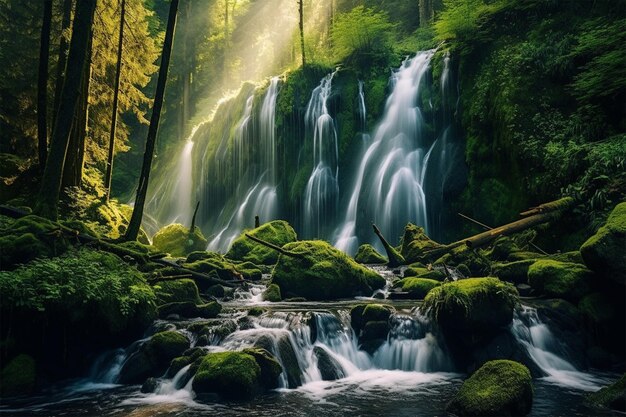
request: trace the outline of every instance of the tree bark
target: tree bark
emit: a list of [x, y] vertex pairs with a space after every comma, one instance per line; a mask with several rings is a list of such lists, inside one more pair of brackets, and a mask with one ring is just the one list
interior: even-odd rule
[[118, 102], [122, 60], [123, 42], [125, 19], [125, 14], [126, 0], [121, 0], [121, 12], [119, 32], [118, 48], [116, 70], [114, 85], [114, 94], [112, 108], [112, 119], [109, 140], [109, 144], [106, 171], [105, 178], [106, 200], [108, 203], [110, 196], [113, 161], [118, 110]]
[[300, 37], [301, 51], [302, 63], [302, 67], [305, 67], [306, 63], [305, 52], [304, 29], [303, 14], [303, 0], [298, 0], [299, 10], [299, 25]]
[[47, 97], [49, 52], [51, 24], [52, 16], [52, 0], [44, 0], [44, 7], [40, 43], [39, 65], [38, 72], [38, 95], [37, 108], [38, 130], [38, 146], [39, 168], [43, 173], [47, 156]]
[[61, 28], [62, 34], [59, 46], [57, 67], [55, 85], [54, 102], [52, 110], [53, 112], [51, 126], [54, 127], [59, 107], [61, 93], [63, 85], [64, 75], [66, 68], [69, 44], [66, 38], [63, 34], [65, 32], [69, 29], [71, 24], [72, 0], [63, 0], [63, 11], [62, 26]]
[[153, 109], [148, 133], [146, 141], [146, 146], [136, 199], [130, 223], [123, 240], [136, 240], [140, 229], [148, 186], [149, 178], [159, 124], [161, 110], [162, 108], [171, 53], [176, 23], [176, 18], [179, 0], [172, 0], [170, 6], [168, 21], [163, 49], [162, 57], [157, 84]]
[[372, 224], [375, 233], [378, 237], [383, 245], [387, 254], [388, 260], [387, 266], [393, 268], [402, 265], [406, 264], [405, 258], [394, 249], [386, 240], [376, 225]]
[[45, 217], [56, 220], [58, 216], [58, 210], [57, 206], [61, 187], [62, 177], [72, 124], [72, 121], [80, 93], [80, 88], [84, 72], [96, 4], [96, 0], [82, 0], [77, 3], [72, 36], [68, 58], [67, 70], [61, 94], [59, 110], [51, 139], [49, 155], [47, 159], [36, 208], [36, 212]]

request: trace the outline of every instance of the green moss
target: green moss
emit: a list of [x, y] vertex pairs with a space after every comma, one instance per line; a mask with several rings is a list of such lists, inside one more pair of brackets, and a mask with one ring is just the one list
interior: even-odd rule
[[263, 314], [265, 311], [263, 308], [259, 307], [253, 307], [248, 310], [248, 315], [251, 316], [257, 317]]
[[585, 262], [584, 261], [580, 252], [581, 251], [572, 251], [568, 252], [561, 253], [555, 254], [550, 256], [551, 259], [563, 262], [569, 262], [581, 264]]
[[249, 280], [257, 281], [261, 280], [262, 276], [262, 270], [254, 264], [250, 262], [243, 262], [245, 263], [238, 264], [234, 266], [234, 269], [244, 277], [244, 279]]
[[0, 177], [13, 177], [18, 175], [22, 169], [25, 164], [24, 161], [17, 156], [12, 154], [4, 153], [0, 153]]
[[394, 312], [395, 310], [390, 306], [379, 304], [360, 304], [353, 307], [350, 312], [351, 320], [351, 326], [359, 336], [360, 331], [364, 329], [367, 324], [371, 322], [383, 322], [387, 325], [389, 318]]
[[280, 288], [278, 285], [274, 284], [270, 284], [267, 288], [262, 294], [263, 300], [273, 302], [277, 302], [282, 300]]
[[446, 277], [445, 273], [440, 270], [434, 269], [430, 269], [423, 267], [416, 267], [410, 266], [404, 271], [403, 275], [405, 278], [412, 277], [423, 278], [435, 280], [439, 281], [443, 281]]
[[509, 254], [508, 261], [512, 262], [526, 260], [535, 260], [539, 259], [546, 258], [546, 256], [537, 252], [527, 251], [514, 251]]
[[26, 395], [31, 394], [35, 386], [36, 378], [36, 368], [34, 358], [25, 354], [21, 354], [8, 361], [0, 373], [0, 397], [7, 397], [19, 395]]
[[434, 318], [447, 336], [451, 336], [459, 340], [459, 343], [473, 344], [479, 341], [481, 337], [491, 335], [511, 323], [513, 316], [513, 310], [518, 301], [518, 295], [516, 289], [510, 284], [491, 277], [485, 278], [470, 278], [443, 284], [430, 290], [426, 296], [423, 305]]
[[190, 343], [186, 337], [175, 331], [166, 331], [154, 334], [147, 343], [146, 348], [154, 357], [167, 362], [180, 355], [189, 348]]
[[159, 317], [166, 318], [172, 314], [176, 314], [185, 318], [194, 318], [198, 317], [203, 318], [214, 318], [218, 316], [221, 311], [221, 305], [215, 301], [204, 304], [197, 305], [189, 301], [184, 302], [173, 302], [162, 305], [158, 307]]
[[584, 265], [554, 261], [547, 259], [537, 261], [530, 266], [528, 270], [528, 283], [538, 291], [553, 297], [562, 298], [571, 301], [577, 301], [590, 292], [592, 287], [592, 273]]
[[408, 292], [411, 297], [418, 299], [423, 299], [431, 289], [441, 285], [441, 282], [436, 280], [421, 278], [407, 278], [400, 281], [401, 283], [402, 291]]
[[240, 352], [217, 352], [207, 354], [200, 364], [193, 381], [193, 388], [196, 393], [216, 393], [222, 397], [228, 399], [247, 399], [252, 397], [257, 391], [261, 376], [261, 369], [253, 356], [249, 354]]
[[615, 305], [611, 297], [603, 293], [592, 293], [582, 298], [578, 305], [578, 308], [582, 315], [592, 322], [598, 324], [610, 322], [618, 313]]
[[591, 405], [609, 408], [621, 411], [626, 411], [626, 374], [624, 374], [618, 381], [591, 394], [587, 397], [586, 402]]
[[532, 378], [529, 370], [522, 364], [507, 360], [495, 360], [486, 363], [464, 382], [456, 396], [448, 406], [447, 410], [459, 416], [523, 416], [528, 414], [532, 408], [533, 393]]
[[297, 236], [293, 228], [285, 221], [276, 220], [271, 222], [266, 223], [255, 229], [246, 231], [234, 241], [230, 249], [226, 255], [227, 258], [240, 261], [248, 261], [258, 265], [273, 265], [278, 261], [279, 252], [253, 241], [245, 236], [246, 233], [250, 235], [281, 247], [286, 244], [297, 240]]
[[384, 286], [385, 280], [378, 274], [355, 262], [352, 258], [323, 241], [300, 241], [284, 245], [284, 249], [300, 256], [291, 256], [281, 255], [272, 273], [272, 282], [280, 287], [282, 296], [287, 298], [301, 296], [311, 300], [327, 300], [350, 297], [357, 295], [371, 295], [374, 290]]
[[264, 349], [258, 348], [248, 348], [241, 351], [252, 356], [260, 367], [260, 382], [263, 388], [268, 389], [273, 389], [278, 387], [279, 383], [279, 376], [283, 371], [282, 367], [275, 357], [271, 353]]
[[[212, 252], [205, 252], [201, 259], [193, 262], [183, 264], [184, 267], [200, 273], [211, 275], [212, 274], [216, 274], [218, 278], [225, 280], [232, 280], [232, 279], [244, 277], [243, 273], [248, 274], [248, 279], [255, 275], [253, 274], [258, 274], [258, 270], [255, 268], [248, 268], [250, 264], [244, 264], [241, 268], [243, 272], [242, 273], [238, 272], [237, 267], [223, 256], [220, 254]], [[205, 291], [212, 284], [204, 286], [204, 283], [197, 280], [196, 282], [201, 290]], [[193, 259], [196, 257], [191, 257], [189, 258]]]
[[530, 266], [536, 262], [536, 259], [527, 259], [529, 260], [524, 260], [512, 262], [497, 263], [492, 265], [492, 274], [504, 281], [516, 283], [526, 283], [527, 281], [528, 270]]
[[586, 265], [597, 273], [624, 285], [626, 284], [626, 256], [624, 256], [624, 248], [626, 248], [626, 201], [617, 205], [609, 216], [605, 225], [600, 228], [596, 234], [591, 237], [581, 246], [580, 251]]
[[359, 247], [356, 255], [355, 256], [355, 261], [362, 264], [383, 264], [387, 262], [387, 259], [379, 253], [376, 250], [372, 245], [368, 244], [364, 244]]
[[176, 302], [191, 302], [195, 304], [199, 304], [202, 302], [199, 296], [198, 288], [195, 282], [190, 279], [179, 279], [177, 280], [168, 280], [160, 281], [154, 288], [159, 304], [166, 304]]
[[172, 224], [163, 228], [156, 233], [153, 238], [153, 246], [160, 251], [168, 253], [174, 257], [183, 257], [195, 251], [204, 250], [207, 246], [207, 241], [197, 226], [192, 234], [188, 228], [180, 224]]
[[421, 262], [429, 259], [427, 254], [424, 252], [426, 251], [441, 247], [441, 245], [428, 237], [425, 233], [424, 229], [410, 223], [405, 228], [404, 234], [402, 238], [402, 243], [401, 254], [408, 263]]

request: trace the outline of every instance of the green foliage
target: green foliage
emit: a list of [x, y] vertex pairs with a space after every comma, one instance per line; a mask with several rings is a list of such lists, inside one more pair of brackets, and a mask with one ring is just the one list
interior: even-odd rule
[[207, 241], [197, 226], [192, 233], [187, 227], [180, 224], [171, 224], [163, 228], [156, 233], [153, 238], [153, 245], [160, 251], [168, 253], [174, 257], [184, 257], [195, 251], [204, 250], [207, 246]]
[[358, 295], [370, 295], [376, 289], [384, 287], [385, 281], [381, 276], [357, 263], [352, 258], [323, 241], [299, 241], [285, 245], [283, 249], [298, 255], [294, 256], [281, 255], [272, 273], [272, 282], [280, 286], [282, 297], [304, 297], [310, 300], [327, 300], [336, 299]]
[[528, 282], [532, 287], [541, 292], [553, 297], [561, 298], [572, 301], [577, 301], [591, 291], [593, 277], [592, 272], [583, 265], [572, 263], [561, 262], [548, 259], [541, 259], [532, 264], [528, 270]]
[[389, 22], [387, 14], [360, 6], [357, 6], [349, 12], [338, 15], [332, 29], [333, 53], [336, 59], [341, 62], [350, 62], [362, 67], [368, 67], [373, 64], [386, 63], [390, 57], [391, 44], [394, 39], [395, 26]]
[[70, 325], [97, 328], [110, 334], [122, 333], [132, 327], [150, 324], [156, 315], [154, 293], [140, 273], [135, 269], [127, 265], [114, 255], [87, 249], [71, 250], [61, 257], [35, 260], [10, 272], [0, 271], [0, 291], [3, 295], [2, 311], [6, 312], [10, 309], [37, 316], [47, 315], [51, 320], [57, 319], [63, 321]]
[[36, 368], [34, 359], [26, 354], [21, 354], [8, 361], [2, 368], [0, 375], [0, 397], [8, 397], [18, 395], [30, 395], [35, 387], [36, 379]]
[[460, 416], [523, 416], [528, 414], [532, 408], [533, 392], [532, 379], [529, 369], [517, 362], [506, 360], [494, 360], [486, 363], [464, 382], [459, 391], [448, 407], [448, 411]]
[[203, 393], [210, 392], [217, 393], [221, 396], [227, 399], [246, 399], [252, 397], [256, 390], [261, 376], [261, 369], [252, 355], [240, 352], [216, 352], [207, 354], [201, 362], [193, 381], [193, 388], [196, 393]]
[[297, 235], [293, 228], [286, 221], [276, 220], [264, 224], [257, 228], [252, 230], [246, 230], [234, 241], [230, 249], [226, 255], [227, 258], [240, 261], [248, 261], [258, 265], [272, 265], [276, 263], [278, 259], [278, 252], [272, 249], [253, 241], [245, 236], [247, 234], [281, 247], [286, 244], [297, 240]]

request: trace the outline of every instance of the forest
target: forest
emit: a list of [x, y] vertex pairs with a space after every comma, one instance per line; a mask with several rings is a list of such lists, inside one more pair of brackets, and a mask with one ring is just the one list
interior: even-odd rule
[[197, 416], [204, 415], [509, 416], [618, 416], [626, 409], [626, 0], [0, 0], [0, 414], [15, 416]]

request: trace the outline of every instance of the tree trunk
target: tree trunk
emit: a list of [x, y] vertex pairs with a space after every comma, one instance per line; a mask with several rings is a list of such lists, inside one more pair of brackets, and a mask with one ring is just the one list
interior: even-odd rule
[[65, 163], [62, 182], [62, 188], [69, 187], [76, 187], [81, 185], [84, 165], [85, 144], [88, 131], [89, 93], [91, 77], [92, 42], [93, 32], [90, 32], [87, 59], [84, 65], [84, 72], [81, 83], [81, 94], [75, 112]]
[[124, 27], [125, 23], [125, 14], [126, 0], [121, 0], [121, 11], [118, 46], [116, 70], [114, 85], [114, 93], [112, 111], [111, 127], [109, 139], [109, 145], [105, 178], [106, 200], [108, 203], [110, 196], [111, 183], [112, 175], [113, 159], [114, 153], [116, 128], [118, 112], [118, 102], [122, 60]]
[[[53, 112], [51, 126], [54, 127], [59, 107], [61, 92], [63, 85], [64, 75], [66, 68], [69, 45], [65, 36], [61, 36], [58, 54], [57, 71], [55, 85], [54, 102], [52, 110]], [[71, 24], [72, 0], [64, 0], [63, 5], [63, 11], [62, 26], [61, 28], [62, 34], [68, 30]]]
[[38, 145], [39, 167], [43, 173], [47, 156], [47, 98], [48, 70], [50, 35], [52, 15], [52, 0], [44, 0], [44, 7], [41, 33], [38, 75], [38, 97], [37, 108], [38, 130]]
[[176, 18], [179, 0], [172, 0], [170, 6], [168, 21], [158, 78], [153, 109], [147, 138], [141, 174], [140, 175], [136, 199], [130, 223], [123, 240], [136, 240], [140, 229], [146, 197], [150, 172], [154, 151], [161, 111], [163, 104], [165, 90], [168, 70], [170, 60], [176, 22]]
[[388, 259], [387, 267], [388, 266], [392, 268], [402, 265], [406, 264], [405, 258], [394, 249], [386, 240], [378, 228], [374, 223], [373, 228], [376, 235], [377, 235], [386, 251]]
[[302, 64], [303, 68], [306, 65], [305, 50], [304, 34], [303, 9], [303, 0], [298, 0], [299, 10], [299, 24], [300, 38], [301, 50]]
[[80, 93], [81, 82], [84, 75], [84, 68], [87, 57], [96, 4], [96, 0], [82, 0], [77, 3], [72, 36], [70, 44], [66, 74], [62, 89], [58, 114], [51, 139], [49, 155], [47, 159], [37, 203], [36, 212], [45, 217], [56, 220], [58, 216], [57, 207], [61, 185], [63, 171], [74, 114]]

